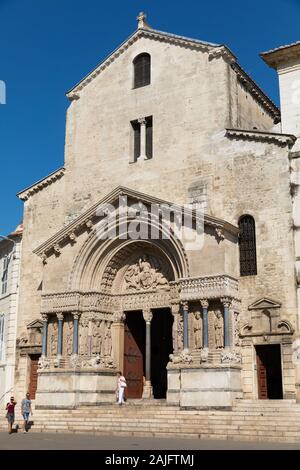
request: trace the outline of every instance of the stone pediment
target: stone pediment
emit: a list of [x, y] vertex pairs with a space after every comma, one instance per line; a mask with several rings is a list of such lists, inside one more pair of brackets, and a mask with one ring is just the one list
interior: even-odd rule
[[264, 297], [256, 301], [249, 306], [248, 305], [248, 310], [258, 310], [275, 308], [279, 308], [281, 307], [281, 303], [275, 301]]
[[[34, 250], [34, 252], [46, 262], [47, 257], [53, 254], [58, 256], [63, 248], [68, 244], [75, 243], [77, 238], [81, 233], [93, 230], [107, 215], [105, 208], [114, 206], [115, 210], [119, 207], [120, 197], [126, 198], [127, 208], [127, 217], [133, 220], [139, 216], [141, 211], [140, 207], [144, 206], [150, 210], [152, 205], [156, 205], [160, 207], [171, 207], [172, 211], [177, 211], [186, 215], [195, 220], [198, 216], [196, 210], [145, 194], [119, 185], [117, 188], [93, 205], [82, 214]], [[212, 228], [215, 232], [216, 237], [220, 239], [224, 238], [224, 233], [227, 232], [237, 237], [239, 228], [221, 219], [205, 214], [204, 217], [204, 225]]]
[[280, 111], [271, 100], [260, 88], [242, 68], [238, 63], [237, 59], [231, 50], [225, 45], [216, 44], [186, 37], [161, 31], [151, 28], [145, 21], [139, 22], [138, 29], [131, 34], [128, 38], [93, 70], [70, 90], [67, 93], [67, 97], [71, 100], [76, 100], [80, 99], [81, 91], [101, 73], [122, 55], [133, 44], [142, 38], [145, 38], [154, 41], [158, 41], [187, 49], [191, 49], [208, 54], [209, 60], [223, 58], [226, 62], [230, 63], [231, 67], [235, 72], [238, 80], [242, 83], [247, 85], [248, 90], [256, 101], [261, 104], [266, 111], [271, 115], [277, 123], [280, 119]]
[[37, 319], [31, 322], [27, 325], [27, 329], [43, 328], [43, 324], [41, 320]]
[[180, 47], [189, 48], [203, 52], [210, 53], [214, 52], [214, 56], [217, 57], [224, 55], [230, 56], [231, 60], [235, 61], [236, 59], [233, 54], [226, 46], [190, 38], [157, 30], [150, 28], [147, 24], [147, 27], [140, 27], [136, 30], [116, 49], [92, 71], [70, 90], [67, 92], [67, 96], [70, 100], [79, 99], [81, 90], [97, 77], [99, 74], [109, 66], [133, 44], [142, 38], [146, 38], [154, 41], [158, 41], [175, 45]]

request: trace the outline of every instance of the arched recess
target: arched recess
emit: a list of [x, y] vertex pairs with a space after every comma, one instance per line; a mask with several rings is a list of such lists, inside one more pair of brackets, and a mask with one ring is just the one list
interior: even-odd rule
[[[159, 239], [138, 240], [114, 238], [102, 239], [101, 235], [97, 229], [92, 231], [82, 247], [74, 262], [69, 281], [69, 290], [96, 291], [102, 291], [107, 292], [117, 291], [121, 286], [127, 267], [138, 262], [139, 257], [146, 256], [151, 263], [153, 269], [160, 267], [160, 271], [168, 281], [176, 280], [180, 278], [184, 278], [189, 276], [189, 270], [187, 258], [185, 251], [180, 241], [163, 227], [159, 224]], [[122, 233], [125, 233], [120, 222], [118, 227]], [[162, 276], [160, 282], [164, 282]], [[119, 277], [116, 275], [120, 271]]]

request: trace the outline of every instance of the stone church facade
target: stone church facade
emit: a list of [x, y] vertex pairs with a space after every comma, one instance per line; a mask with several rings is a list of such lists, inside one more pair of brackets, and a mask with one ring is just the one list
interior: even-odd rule
[[[22, 255], [15, 396], [24, 395], [37, 371], [36, 407], [70, 407], [115, 402], [116, 371], [122, 370], [128, 382], [127, 398], [165, 398], [169, 404], [203, 407], [215, 406], [230, 407], [235, 398], [296, 398], [298, 374], [297, 336], [299, 331], [299, 247], [297, 217], [299, 174], [298, 129], [294, 126], [300, 105], [289, 113], [289, 126], [282, 123], [280, 111], [239, 65], [235, 56], [226, 46], [199, 41], [151, 29], [142, 13], [138, 18], [138, 29], [99, 66], [67, 93], [70, 103], [67, 114], [64, 167], [18, 194], [24, 202], [24, 226]], [[299, 73], [300, 47], [293, 45], [292, 57], [276, 50], [262, 56], [273, 68], [288, 61], [287, 75], [292, 69]], [[178, 220], [183, 228], [184, 236], [177, 236]], [[186, 234], [198, 239], [199, 245], [191, 244]]]

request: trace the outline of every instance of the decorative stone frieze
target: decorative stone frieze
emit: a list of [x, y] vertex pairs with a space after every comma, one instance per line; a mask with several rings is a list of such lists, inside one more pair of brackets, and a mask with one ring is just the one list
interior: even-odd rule
[[236, 364], [241, 363], [241, 355], [239, 351], [235, 350], [228, 350], [226, 349], [221, 352], [221, 363], [223, 363]]
[[238, 280], [228, 275], [221, 275], [217, 276], [210, 276], [182, 279], [176, 282], [180, 288], [180, 298], [185, 300], [214, 299], [219, 299], [220, 297], [239, 298], [238, 289]]

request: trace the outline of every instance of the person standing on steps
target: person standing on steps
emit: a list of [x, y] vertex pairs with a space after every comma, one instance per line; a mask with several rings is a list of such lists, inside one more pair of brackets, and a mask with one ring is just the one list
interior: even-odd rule
[[11, 434], [12, 432], [12, 428], [15, 418], [15, 406], [17, 403], [14, 399], [14, 397], [11, 397], [9, 403], [7, 403], [6, 408], [7, 414], [6, 412], [6, 417], [8, 421], [8, 433]]
[[26, 398], [23, 399], [21, 403], [21, 411], [23, 418], [23, 433], [26, 433], [27, 431], [27, 426], [30, 414], [33, 415], [31, 407], [30, 393], [26, 393]]
[[123, 376], [121, 371], [120, 370], [117, 374], [118, 379], [117, 380], [117, 391], [116, 389], [118, 396], [118, 404], [121, 406], [125, 402], [124, 397], [124, 392], [127, 385], [125, 377]]

